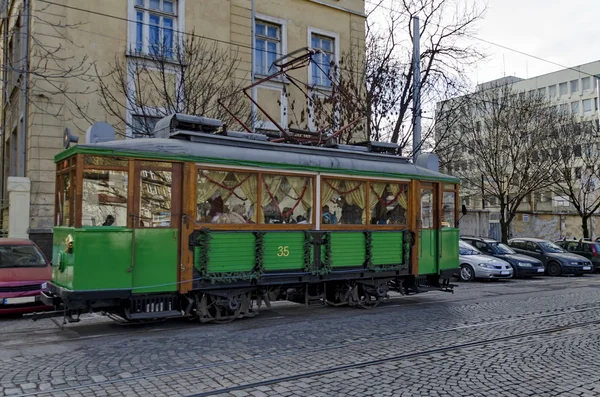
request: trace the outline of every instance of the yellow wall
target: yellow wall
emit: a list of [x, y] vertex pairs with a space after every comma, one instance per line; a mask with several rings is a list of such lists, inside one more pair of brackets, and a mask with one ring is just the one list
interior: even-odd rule
[[[31, 64], [38, 68], [44, 65], [43, 53], [47, 49], [61, 49], [55, 54], [59, 60], [55, 68], [65, 70], [82, 62], [86, 74], [68, 80], [57, 78], [50, 84], [42, 79], [33, 77], [29, 109], [29, 132], [27, 142], [27, 175], [32, 181], [31, 214], [30, 229], [48, 231], [53, 225], [54, 197], [54, 156], [62, 150], [62, 134], [67, 126], [80, 137], [79, 143], [85, 143], [85, 130], [95, 121], [105, 121], [116, 126], [118, 121], [109, 117], [99, 103], [97, 91], [98, 87], [94, 80], [96, 73], [103, 75], [110, 71], [110, 64], [116, 62], [125, 65], [127, 58], [128, 22], [128, 0], [83, 1], [79, 0], [54, 0], [59, 6], [32, 0], [32, 19]], [[342, 2], [335, 0], [255, 0], [256, 13], [285, 20], [287, 27], [287, 52], [308, 46], [308, 27], [333, 32], [340, 36], [340, 53], [348, 51], [352, 45], [364, 50], [364, 0], [349, 0]], [[218, 41], [223, 48], [229, 47], [232, 54], [241, 60], [237, 78], [250, 82], [252, 36], [251, 0], [202, 0], [202, 6], [198, 6], [198, 0], [185, 0], [185, 32], [192, 32], [210, 41]], [[279, 105], [275, 102], [280, 95], [277, 91], [260, 89], [257, 95], [277, 121], [281, 121]], [[302, 69], [293, 73], [297, 78], [307, 82], [308, 70]], [[290, 95], [303, 106], [306, 99], [296, 91]], [[18, 10], [22, 0], [12, 0], [10, 10]], [[69, 95], [60, 94], [60, 89], [66, 85]], [[117, 18], [110, 18], [98, 14], [109, 14]], [[288, 123], [293, 119], [288, 115]], [[83, 9], [79, 11], [68, 7]]]

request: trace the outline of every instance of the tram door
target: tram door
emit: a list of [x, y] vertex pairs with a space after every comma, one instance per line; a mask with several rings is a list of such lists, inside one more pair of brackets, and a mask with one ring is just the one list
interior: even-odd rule
[[438, 272], [438, 263], [439, 213], [439, 204], [438, 183], [420, 183], [420, 203], [418, 225], [419, 223], [419, 240], [418, 244], [419, 258], [419, 274], [432, 274]]
[[131, 270], [133, 274], [133, 293], [142, 293], [167, 292], [177, 290], [178, 276], [178, 248], [181, 205], [181, 164], [155, 161], [135, 161], [134, 178], [130, 182], [134, 196], [134, 206], [130, 221], [133, 229], [133, 245], [132, 250], [133, 262]]

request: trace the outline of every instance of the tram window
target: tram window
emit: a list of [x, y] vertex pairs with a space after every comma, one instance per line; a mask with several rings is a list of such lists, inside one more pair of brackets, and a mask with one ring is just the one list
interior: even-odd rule
[[334, 224], [366, 224], [366, 183], [362, 181], [327, 179], [323, 179], [321, 190], [322, 216], [321, 222], [325, 225]]
[[197, 221], [203, 223], [233, 224], [252, 223], [257, 223], [256, 207], [258, 192], [258, 174], [226, 171], [198, 170], [197, 200]]
[[408, 186], [404, 184], [377, 182], [372, 182], [370, 185], [370, 193], [369, 200], [370, 204], [371, 224], [386, 225], [407, 225], [408, 197]]
[[86, 170], [83, 174], [82, 220], [82, 226], [127, 226], [127, 221], [128, 178], [128, 173], [124, 171], [92, 170]]
[[59, 214], [57, 214], [57, 226], [71, 226], [70, 209], [73, 191], [71, 184], [70, 172], [67, 172], [59, 175], [59, 182], [60, 186], [58, 194], [58, 208]]
[[312, 177], [296, 176], [268, 175], [262, 174], [262, 194], [261, 201], [263, 216], [263, 220], [265, 224], [312, 224], [313, 193]]
[[142, 170], [140, 173], [140, 199], [139, 226], [146, 227], [171, 227], [171, 197], [172, 171], [156, 170]]
[[421, 189], [421, 229], [430, 229], [434, 228], [433, 203], [433, 191], [430, 189]]
[[127, 167], [129, 161], [117, 159], [113, 157], [103, 156], [88, 156], [90, 155], [84, 157], [84, 164], [87, 166], [100, 166], [123, 167]]
[[441, 223], [442, 228], [451, 228], [455, 227], [455, 215], [456, 211], [455, 200], [455, 192], [444, 191], [443, 194], [443, 204], [442, 202], [443, 207]]

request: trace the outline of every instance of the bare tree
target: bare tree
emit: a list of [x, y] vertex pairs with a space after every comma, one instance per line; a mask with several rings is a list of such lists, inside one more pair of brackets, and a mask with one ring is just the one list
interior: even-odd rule
[[[183, 113], [220, 119], [228, 126], [238, 123], [216, 102], [220, 98], [224, 98], [224, 104], [243, 122], [247, 124], [252, 119], [251, 102], [243, 99], [243, 94], [238, 91], [249, 83], [240, 67], [241, 61], [228, 46], [223, 48], [216, 42], [209, 42], [191, 32], [171, 46], [157, 46], [151, 49], [149, 54], [141, 54], [125, 64], [117, 57], [111, 65], [107, 77], [100, 71], [96, 70], [99, 87], [100, 104], [108, 114], [118, 120], [116, 128], [123, 134], [127, 128], [135, 132], [136, 136], [152, 136], [155, 120], [174, 113]], [[135, 117], [127, 118], [128, 113]]]
[[591, 237], [588, 222], [590, 218], [600, 207], [600, 152], [596, 147], [598, 140], [596, 125], [592, 122], [576, 120], [573, 115], [562, 114], [558, 116], [558, 122], [550, 138], [545, 150], [538, 151], [534, 157], [547, 156], [551, 155], [555, 161], [551, 176], [553, 183], [551, 189], [554, 193], [567, 199], [581, 218], [582, 231], [585, 238]]
[[480, 90], [468, 96], [467, 100], [459, 111], [460, 121], [456, 124], [455, 133], [449, 139], [460, 143], [462, 150], [460, 155], [462, 159], [452, 163], [453, 173], [460, 177], [467, 189], [467, 195], [482, 192], [487, 198], [494, 197], [500, 206], [500, 222], [503, 242], [507, 242], [509, 235], [509, 227], [521, 203], [535, 191], [548, 188], [553, 182], [550, 176], [555, 159], [550, 155], [539, 156], [535, 159], [532, 154], [541, 148], [547, 147], [549, 135], [557, 124], [556, 107], [550, 106], [543, 97], [515, 92], [510, 84]]
[[[475, 23], [482, 18], [484, 11], [462, 0], [405, 0], [398, 2], [381, 1], [369, 15], [366, 28], [365, 56], [360, 55], [360, 46], [352, 46], [341, 58], [339, 68], [332, 67], [331, 74], [340, 84], [339, 94], [335, 99], [344, 113], [339, 116], [346, 119], [362, 114], [367, 121], [353, 131], [360, 139], [387, 140], [398, 144], [401, 151], [412, 150], [412, 122], [413, 80], [412, 47], [413, 28], [412, 19], [415, 15], [420, 18], [421, 50], [421, 95], [423, 103], [440, 101], [466, 92], [467, 84], [464, 73], [470, 65], [482, 58], [483, 54], [463, 39], [473, 32]], [[433, 128], [425, 128], [422, 141], [427, 141], [434, 147]], [[334, 120], [319, 120], [326, 124]]]

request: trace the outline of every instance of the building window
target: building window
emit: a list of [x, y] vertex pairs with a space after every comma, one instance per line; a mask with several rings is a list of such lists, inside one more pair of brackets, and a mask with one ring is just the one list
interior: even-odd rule
[[563, 114], [567, 114], [568, 110], [568, 104], [564, 103], [562, 104], [560, 104], [560, 112]]
[[582, 101], [583, 107], [583, 112], [586, 113], [592, 112], [592, 99], [586, 99]]
[[545, 87], [543, 88], [539, 88], [537, 91], [539, 97], [545, 97], [546, 95], [546, 89]]
[[177, 3], [173, 0], [135, 0], [135, 51], [139, 53], [169, 57], [173, 57], [174, 37], [174, 32], [177, 28]]
[[145, 138], [153, 136], [154, 128], [157, 122], [162, 117], [136, 115], [132, 115], [132, 138]]
[[579, 92], [579, 80], [572, 80], [571, 82], [570, 80], [571, 93], [574, 93]]
[[577, 101], [575, 102], [571, 102], [571, 110], [572, 114], [576, 114], [575, 115], [579, 114], [579, 102]]
[[582, 85], [582, 89], [583, 91], [592, 89], [591, 88], [591, 79], [590, 77], [586, 77], [581, 79]]
[[582, 154], [582, 149], [581, 145], [576, 145], [572, 148], [574, 148], [574, 155], [576, 158], [580, 158]]
[[331, 65], [335, 58], [335, 41], [333, 38], [320, 35], [313, 33], [311, 37], [311, 44], [312, 48], [321, 50], [323, 53], [316, 54], [313, 58], [312, 69], [312, 84], [318, 86], [327, 87], [331, 87], [330, 75]]
[[577, 167], [574, 169], [575, 177], [576, 178], [578, 179], [581, 178], [581, 167]]
[[565, 82], [559, 84], [559, 94], [560, 96], [564, 96], [568, 94], [568, 90], [567, 83]]
[[273, 63], [278, 57], [281, 52], [281, 43], [282, 39], [281, 34], [281, 26], [260, 21], [257, 21], [255, 26], [255, 51], [256, 73], [262, 75], [270, 74], [276, 72]]
[[557, 86], [555, 85], [553, 85], [548, 87], [549, 91], [549, 97], [553, 98], [557, 96]]

